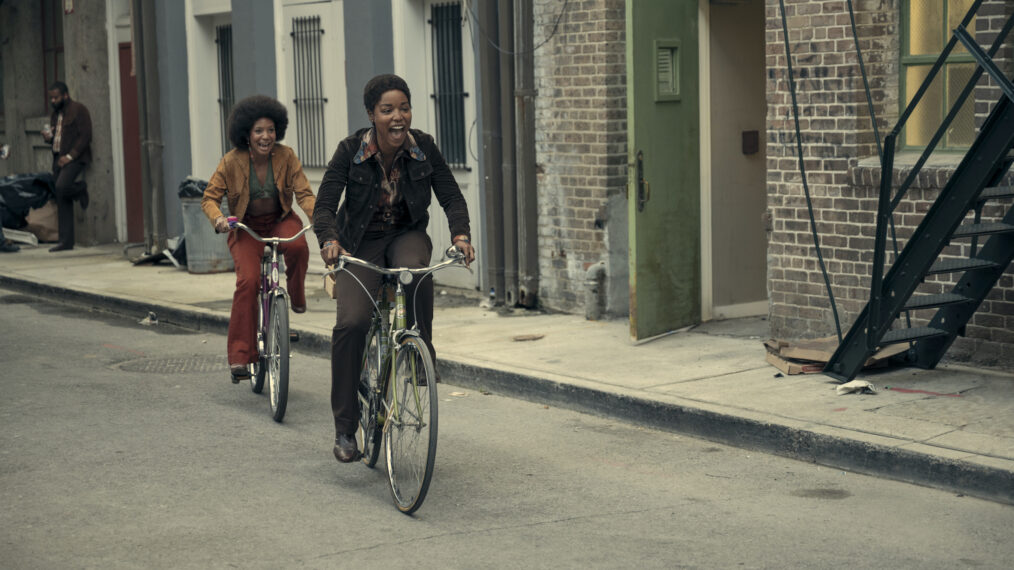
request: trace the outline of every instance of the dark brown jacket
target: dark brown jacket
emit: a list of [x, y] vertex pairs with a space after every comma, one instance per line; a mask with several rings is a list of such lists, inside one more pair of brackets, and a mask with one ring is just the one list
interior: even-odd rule
[[[329, 164], [319, 188], [313, 219], [314, 229], [320, 245], [329, 240], [337, 240], [344, 249], [355, 254], [378, 205], [381, 192], [382, 169], [376, 160], [357, 161], [356, 157], [363, 145], [363, 137], [369, 129], [362, 129], [339, 144]], [[433, 194], [446, 213], [451, 237], [470, 234], [470, 224], [466, 202], [446, 162], [431, 136], [419, 130], [411, 129], [411, 134], [418, 146], [418, 151], [405, 158], [405, 167], [399, 182], [398, 192], [405, 199], [412, 229], [425, 231], [429, 220], [428, 210]]]
[[[83, 104], [82, 104], [68, 98], [62, 110], [63, 116], [59, 154], [63, 155], [70, 154], [74, 160], [80, 160], [86, 163], [91, 161], [90, 144], [92, 136], [92, 126], [89, 111]], [[53, 111], [50, 120], [50, 125], [55, 136], [57, 117], [60, 111]]]

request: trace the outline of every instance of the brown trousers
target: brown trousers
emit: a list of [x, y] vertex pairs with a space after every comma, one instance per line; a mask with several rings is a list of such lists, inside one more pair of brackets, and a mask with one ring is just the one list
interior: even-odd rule
[[[359, 418], [359, 404], [357, 389], [361, 371], [362, 358], [373, 309], [370, 296], [375, 298], [381, 283], [381, 276], [371, 270], [355, 266], [349, 266], [336, 275], [337, 316], [331, 343], [331, 374], [332, 380], [331, 403], [335, 422], [336, 434], [353, 434], [357, 430]], [[355, 256], [380, 266], [417, 268], [428, 266], [431, 258], [432, 244], [427, 234], [421, 231], [390, 232], [378, 238], [364, 238]], [[408, 325], [412, 327], [414, 318], [418, 317], [418, 328], [432, 355], [433, 282], [431, 276], [421, 280], [418, 278], [406, 288]], [[353, 274], [366, 288], [361, 287], [352, 276]], [[413, 305], [414, 298], [418, 306]]]

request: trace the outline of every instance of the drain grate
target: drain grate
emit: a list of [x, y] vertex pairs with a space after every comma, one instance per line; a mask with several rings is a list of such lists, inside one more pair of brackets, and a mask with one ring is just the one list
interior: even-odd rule
[[126, 372], [160, 374], [173, 374], [204, 373], [224, 371], [228, 371], [228, 367], [222, 356], [185, 356], [177, 357], [140, 359], [119, 363], [116, 368]]

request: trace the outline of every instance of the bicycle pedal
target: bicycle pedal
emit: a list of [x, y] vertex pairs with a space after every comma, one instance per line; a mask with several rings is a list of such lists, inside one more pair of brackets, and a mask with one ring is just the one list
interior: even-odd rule
[[291, 342], [299, 342], [300, 338], [300, 336], [299, 332], [291, 332], [290, 331], [289, 336]]

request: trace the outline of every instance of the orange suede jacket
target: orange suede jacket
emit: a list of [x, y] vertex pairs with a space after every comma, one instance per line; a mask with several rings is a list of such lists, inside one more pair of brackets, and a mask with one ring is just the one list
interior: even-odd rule
[[[229, 213], [242, 221], [250, 200], [249, 176], [250, 170], [249, 150], [233, 149], [223, 157], [205, 189], [201, 204], [202, 209], [213, 225], [218, 217], [223, 215], [220, 208], [223, 196], [227, 196]], [[276, 143], [271, 156], [273, 174], [283, 212], [282, 217], [292, 211], [293, 197], [311, 220], [315, 203], [315, 198], [301, 164], [294, 151], [289, 147]]]

